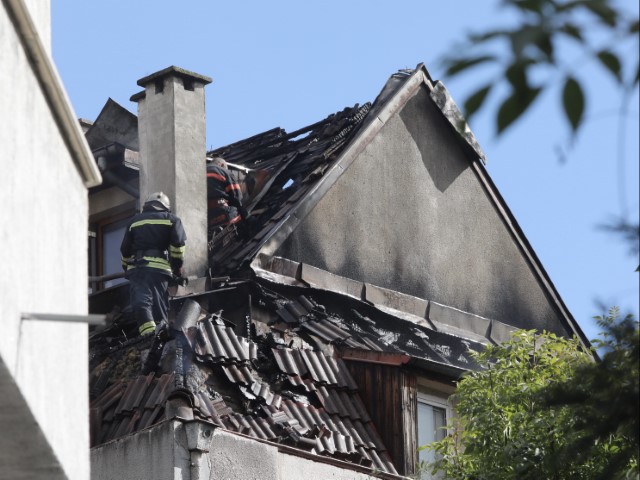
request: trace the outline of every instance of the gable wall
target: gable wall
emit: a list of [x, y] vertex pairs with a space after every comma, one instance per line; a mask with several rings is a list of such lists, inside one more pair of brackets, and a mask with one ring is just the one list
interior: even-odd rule
[[391, 118], [325, 196], [277, 251], [276, 255], [309, 264], [336, 274], [434, 301], [518, 327], [536, 327], [562, 333], [558, 315], [472, 169], [450, 126], [422, 87], [400, 112]]
[[[5, 8], [0, 7], [0, 106], [0, 163], [4, 167], [0, 182], [0, 204], [3, 210], [0, 236], [3, 252], [3, 273], [0, 277], [0, 320], [2, 327], [0, 338], [0, 356], [39, 425], [16, 425], [11, 423], [12, 405], [4, 404], [0, 385], [0, 433], [5, 440], [15, 439], [12, 425], [23, 435], [30, 430], [35, 436], [41, 429], [68, 479], [87, 479], [89, 474], [89, 459], [87, 347], [87, 324], [45, 321], [21, 321], [22, 313], [87, 314], [87, 198], [86, 189], [26, 57], [25, 52]], [[57, 478], [53, 471], [60, 468], [43, 451], [28, 457], [32, 445], [28, 442], [14, 450], [15, 456], [7, 459], [7, 449], [0, 449], [1, 478], [31, 478], [19, 465], [22, 460], [27, 472], [46, 467], [51, 474], [46, 478]], [[30, 1], [30, 7], [48, 11], [48, 2]], [[38, 14], [35, 20], [37, 26], [49, 22]], [[44, 40], [48, 44], [48, 28]], [[18, 464], [18, 471], [10, 470]]]

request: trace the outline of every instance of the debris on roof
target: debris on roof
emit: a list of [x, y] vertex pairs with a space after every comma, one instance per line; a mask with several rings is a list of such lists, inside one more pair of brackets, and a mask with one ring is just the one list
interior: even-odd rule
[[172, 300], [172, 311], [180, 310], [173, 320], [173, 339], [168, 342], [154, 373], [142, 373], [153, 340], [135, 336], [135, 325], [128, 309], [114, 311], [107, 328], [92, 335], [90, 342], [91, 445], [95, 446], [148, 427], [173, 416], [185, 419], [202, 419], [225, 429], [260, 439], [287, 445], [390, 473], [397, 473], [387, 451], [361, 399], [358, 388], [343, 358], [380, 362], [385, 355], [401, 363], [423, 362], [455, 369], [474, 368], [469, 349], [479, 350], [482, 345], [405, 321], [362, 301], [335, 292], [274, 283], [263, 279], [228, 283], [224, 289]]
[[[279, 127], [207, 153], [224, 157], [241, 187], [252, 220], [221, 230], [209, 244], [211, 273], [217, 278], [207, 280], [207, 289], [171, 300], [172, 336], [160, 351], [153, 338], [138, 336], [123, 288], [93, 296], [91, 310], [108, 313], [108, 327], [94, 330], [90, 339], [91, 446], [96, 446], [172, 418], [204, 420], [227, 430], [393, 474], [397, 473], [388, 450], [370, 418], [348, 364], [355, 361], [429, 370], [453, 378], [476, 366], [470, 353], [506, 330], [497, 324], [493, 334], [491, 321], [478, 317], [476, 332], [461, 332], [445, 318], [456, 317], [445, 307], [433, 309], [440, 317], [429, 318], [428, 302], [364, 284], [352, 285], [347, 280], [305, 265], [303, 275], [288, 275], [285, 270], [303, 268], [273, 257], [267, 260], [283, 269], [261, 269], [262, 248], [304, 202], [312, 202], [319, 196], [318, 185], [332, 170], [351, 140], [368, 125], [388, 100], [420, 69], [394, 74], [374, 103], [351, 106], [307, 127], [288, 133]], [[104, 151], [103, 169], [132, 180], [138, 173], [129, 138], [111, 139], [101, 136], [111, 115], [120, 123], [134, 120], [110, 103], [88, 133], [94, 135], [97, 148]], [[112, 184], [130, 192], [130, 185], [113, 180]], [[344, 285], [344, 289], [325, 288], [327, 284]], [[450, 111], [446, 97], [441, 109]]]
[[370, 102], [342, 110], [317, 123], [287, 134], [282, 128], [276, 128], [233, 144], [211, 151], [206, 155], [220, 155], [230, 163], [244, 168], [239, 181], [245, 185], [245, 206], [252, 212], [252, 223], [248, 231], [242, 232], [238, 241], [224, 241], [225, 236], [221, 235], [210, 244], [211, 264], [216, 273], [222, 274], [245, 267], [279, 225], [289, 214], [299, 201], [308, 199], [315, 184], [326, 173], [348, 141], [361, 126], [371, 107]]

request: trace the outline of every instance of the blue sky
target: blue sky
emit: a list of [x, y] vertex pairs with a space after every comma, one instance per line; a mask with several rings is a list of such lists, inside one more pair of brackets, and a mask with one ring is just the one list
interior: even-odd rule
[[[417, 0], [330, 0], [307, 2], [285, 0], [222, 2], [217, 0], [134, 2], [119, 0], [103, 2], [51, 1], [53, 58], [78, 117], [94, 120], [109, 97], [136, 114], [136, 106], [128, 98], [139, 90], [136, 80], [172, 64], [214, 78], [207, 88], [207, 147], [218, 147], [278, 126], [291, 131], [315, 122], [347, 106], [374, 100], [391, 73], [423, 62], [435, 80], [444, 77], [439, 58], [455, 49], [466, 33], [481, 30], [510, 20], [497, 1], [457, 0], [441, 1]], [[559, 161], [558, 147], [566, 149], [568, 129], [560, 117], [557, 89], [545, 93], [540, 103], [504, 135], [496, 139], [493, 116], [485, 112], [472, 119], [471, 127], [488, 157], [488, 170], [569, 309], [591, 339], [598, 331], [591, 317], [603, 313], [598, 303], [638, 314], [638, 258], [628, 255], [628, 245], [596, 226], [626, 211], [630, 220], [638, 220], [638, 90], [633, 95], [625, 128], [621, 130], [616, 113], [621, 103], [613, 80], [586, 63], [578, 66], [587, 79], [587, 121], [564, 163]], [[459, 104], [484, 81], [479, 74], [444, 82]], [[637, 18], [638, 2], [623, 2]], [[616, 152], [623, 145], [623, 162]], [[568, 63], [574, 52], [566, 51]]]

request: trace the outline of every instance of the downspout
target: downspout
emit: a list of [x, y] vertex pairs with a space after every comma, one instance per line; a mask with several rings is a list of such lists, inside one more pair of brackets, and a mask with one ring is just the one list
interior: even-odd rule
[[187, 445], [190, 456], [190, 480], [208, 480], [211, 475], [211, 468], [212, 466], [209, 454], [214, 433], [215, 426], [206, 422], [196, 420], [184, 423], [187, 439]]

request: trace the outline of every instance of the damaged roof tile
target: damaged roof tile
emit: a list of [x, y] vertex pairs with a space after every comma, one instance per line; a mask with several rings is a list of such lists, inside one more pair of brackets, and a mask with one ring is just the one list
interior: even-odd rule
[[[92, 444], [96, 445], [149, 426], [166, 418], [172, 411], [166, 401], [177, 393], [191, 399], [179, 410], [185, 415], [208, 421], [222, 428], [265, 440], [278, 442], [392, 473], [396, 473], [385, 446], [360, 396], [358, 386], [340, 355], [352, 360], [403, 366], [408, 362], [429, 362], [442, 368], [459, 369], [473, 367], [469, 349], [479, 350], [481, 345], [398, 318], [364, 301], [329, 291], [278, 284], [260, 278], [234, 287], [225, 286], [225, 298], [241, 295], [252, 300], [251, 311], [262, 312], [254, 320], [250, 339], [237, 332], [248, 332], [243, 313], [237, 317], [243, 321], [234, 322], [224, 309], [215, 315], [189, 307], [198, 318], [189, 324], [194, 326], [174, 331], [174, 339], [167, 342], [158, 374], [141, 375], [133, 368], [122, 368], [121, 358], [140, 359], [145, 355], [130, 350], [150, 348], [143, 338], [121, 342], [118, 350], [107, 332], [93, 338], [94, 352], [91, 392], [95, 392], [91, 406]], [[284, 310], [295, 320], [286, 323], [281, 322]], [[104, 384], [105, 371], [112, 372], [111, 384]], [[122, 328], [113, 328], [111, 335], [121, 335]], [[202, 302], [212, 293], [200, 296]]]

